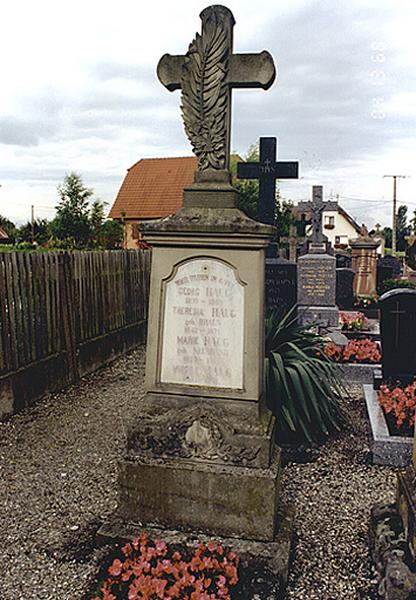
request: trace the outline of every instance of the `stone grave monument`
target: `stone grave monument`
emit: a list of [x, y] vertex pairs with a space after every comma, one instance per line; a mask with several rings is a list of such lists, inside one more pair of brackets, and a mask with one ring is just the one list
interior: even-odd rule
[[322, 198], [323, 190], [322, 186], [313, 186], [312, 221], [312, 234], [307, 243], [308, 252], [298, 259], [298, 295], [299, 317], [300, 322], [304, 324], [313, 323], [323, 327], [337, 327], [339, 323], [339, 312], [335, 303], [336, 297], [336, 258], [327, 254], [329, 242], [327, 238], [322, 232], [322, 216], [324, 205]]
[[336, 268], [346, 268], [350, 269], [352, 264], [352, 259], [350, 258], [352, 257], [347, 254], [341, 253], [337, 253], [335, 254], [336, 262]]
[[[383, 380], [406, 385], [414, 381], [416, 374], [416, 290], [406, 289], [396, 289], [388, 292], [380, 298], [381, 320], [382, 354]], [[398, 483], [396, 497], [396, 507], [401, 517], [409, 546], [414, 560], [416, 556], [416, 441], [414, 438], [412, 465], [398, 473]]]
[[186, 55], [163, 55], [158, 66], [159, 80], [171, 91], [181, 88], [181, 104], [185, 130], [198, 160], [194, 183], [184, 190], [184, 205], [174, 215], [143, 225], [144, 234], [153, 247], [148, 328], [145, 394], [140, 417], [129, 432], [126, 453], [119, 466], [119, 507], [112, 521], [101, 528], [100, 536], [105, 538], [134, 536], [143, 528], [162, 539], [194, 544], [196, 539], [218, 538], [241, 555], [262, 560], [275, 584], [283, 586], [287, 576], [291, 523], [280, 502], [280, 451], [274, 441], [275, 419], [266, 407], [263, 389], [264, 340], [264, 258], [273, 228], [250, 218], [236, 208], [236, 190], [232, 187], [229, 168], [231, 93], [233, 87], [269, 88], [276, 77], [272, 56], [266, 50], [258, 54], [233, 54], [232, 45], [234, 17], [226, 7], [215, 5], [201, 11], [202, 32], [196, 34]]
[[380, 263], [380, 259], [378, 259], [376, 269], [376, 283], [377, 291], [384, 281], [394, 278], [393, 273], [393, 266], [387, 265]]
[[401, 276], [402, 268], [400, 260], [397, 257], [393, 256], [385, 256], [378, 259], [378, 265], [391, 267], [390, 268], [392, 269], [392, 274], [393, 278], [396, 278]]
[[377, 263], [377, 249], [379, 245], [379, 241], [374, 239], [369, 236], [367, 228], [363, 225], [361, 229], [361, 235], [357, 238], [349, 241], [352, 251], [352, 267], [355, 272], [354, 289], [354, 295], [365, 298], [371, 298], [376, 296], [377, 292], [376, 285]]
[[297, 300], [297, 264], [282, 257], [277, 258], [266, 258], [266, 308], [282, 310], [286, 312], [296, 304]]
[[408, 289], [396, 289], [388, 292], [381, 296], [379, 303], [381, 318], [380, 323], [382, 346], [382, 360], [383, 380], [398, 381], [407, 384], [412, 382], [416, 375], [416, 290]]
[[[298, 162], [276, 161], [276, 151], [277, 139], [270, 137], [260, 137], [260, 162], [246, 162], [237, 164], [237, 177], [241, 179], [259, 179], [259, 194], [257, 220], [270, 225], [275, 225], [276, 179], [287, 179], [298, 178]], [[289, 309], [297, 302], [297, 268], [296, 264], [283, 258], [276, 258], [277, 243], [268, 245], [265, 269], [266, 277], [266, 307], [272, 309]]]
[[339, 309], [344, 310], [352, 310], [354, 307], [354, 295], [353, 286], [355, 274], [353, 270], [348, 268], [336, 268], [336, 303]]

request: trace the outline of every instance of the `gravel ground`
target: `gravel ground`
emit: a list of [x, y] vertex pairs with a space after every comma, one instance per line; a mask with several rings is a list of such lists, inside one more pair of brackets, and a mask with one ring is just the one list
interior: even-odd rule
[[284, 471], [282, 486], [285, 501], [294, 506], [296, 511], [295, 524], [296, 535], [295, 560], [290, 575], [287, 599], [296, 600], [340, 600], [375, 599], [377, 584], [369, 559], [368, 536], [369, 513], [372, 505], [380, 501], [391, 502], [394, 498], [396, 481], [395, 470], [389, 467], [374, 466], [370, 464], [370, 452], [368, 442], [368, 426], [361, 386], [350, 386], [350, 398], [344, 398], [344, 408], [351, 425], [342, 435], [321, 447], [316, 461], [306, 464], [288, 463]]
[[[0, 424], [0, 562], [2, 566], [0, 600], [80, 600], [104, 552], [93, 547], [93, 536], [99, 524], [109, 516], [116, 506], [116, 462], [125, 444], [126, 430], [140, 411], [144, 369], [144, 349], [139, 349], [63, 392], [46, 398], [30, 409]], [[373, 502], [392, 499], [395, 485], [394, 469], [370, 465], [364, 405], [358, 387], [345, 405], [352, 423], [350, 429], [321, 449], [316, 460], [306, 464], [289, 463], [285, 468], [283, 486], [284, 500], [296, 506], [296, 553], [289, 584], [288, 598], [299, 600], [349, 600], [375, 598], [368, 553], [367, 535], [369, 511]]]

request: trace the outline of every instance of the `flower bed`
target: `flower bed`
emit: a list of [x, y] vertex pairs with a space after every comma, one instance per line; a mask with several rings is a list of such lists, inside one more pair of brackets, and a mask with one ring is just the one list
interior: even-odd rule
[[352, 313], [346, 312], [340, 312], [339, 317], [340, 326], [342, 331], [358, 331], [360, 332], [369, 330], [369, 325], [367, 317], [361, 312]]
[[379, 367], [381, 356], [379, 345], [370, 339], [367, 338], [363, 339], [351, 339], [344, 348], [338, 346], [332, 342], [328, 343], [323, 350], [327, 357], [339, 364], [339, 368], [344, 379], [349, 383], [372, 383], [374, 378], [374, 370]]
[[416, 379], [412, 384], [402, 387], [399, 385], [388, 386], [387, 384], [382, 384], [378, 393], [378, 400], [387, 418], [390, 434], [408, 437], [413, 436], [415, 420], [416, 396]]
[[324, 352], [327, 357], [336, 362], [343, 363], [366, 364], [375, 364], [380, 362], [381, 358], [381, 353], [378, 343], [366, 338], [362, 339], [357, 339], [349, 340], [346, 346], [343, 348], [335, 344], [331, 341], [324, 347]]
[[200, 544], [192, 553], [185, 548], [179, 549], [157, 540], [151, 541], [145, 532], [140, 537], [127, 544], [113, 556], [111, 564], [105, 567], [105, 572], [95, 594], [90, 600], [132, 600], [165, 598], [191, 600], [207, 600], [216, 599], [232, 600], [231, 590], [238, 582], [238, 572], [239, 558], [234, 552], [226, 552], [220, 544], [210, 541], [206, 545]]
[[387, 422], [386, 416], [378, 401], [377, 393], [372, 384], [363, 384], [364, 393], [370, 424], [371, 437], [370, 441], [370, 445], [372, 452], [372, 464], [387, 465], [398, 467], [405, 467], [411, 463], [413, 444], [413, 436], [392, 435]]

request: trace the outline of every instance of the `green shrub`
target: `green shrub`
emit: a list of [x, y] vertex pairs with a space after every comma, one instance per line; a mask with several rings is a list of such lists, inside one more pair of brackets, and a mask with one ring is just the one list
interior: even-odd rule
[[322, 352], [327, 340], [313, 331], [312, 327], [299, 325], [297, 317], [297, 307], [293, 307], [286, 315], [281, 311], [274, 311], [266, 319], [266, 397], [268, 406], [277, 419], [277, 434], [279, 443], [318, 443], [323, 441], [332, 433], [340, 430], [345, 421], [338, 401], [343, 390], [338, 369]]
[[385, 293], [393, 289], [405, 288], [416, 289], [416, 282], [408, 279], [386, 279], [381, 284], [378, 289], [378, 293], [380, 296]]

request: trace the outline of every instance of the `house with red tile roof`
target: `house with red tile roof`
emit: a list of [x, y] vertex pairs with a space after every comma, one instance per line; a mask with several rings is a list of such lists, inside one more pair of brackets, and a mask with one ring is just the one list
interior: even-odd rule
[[0, 245], [1, 243], [6, 244], [10, 244], [11, 242], [11, 241], [8, 234], [0, 227]]
[[142, 159], [129, 168], [109, 214], [109, 218], [121, 221], [125, 226], [124, 248], [135, 249], [142, 245], [140, 230], [140, 223], [148, 220], [161, 218], [172, 214], [183, 205], [183, 189], [192, 183], [197, 165], [197, 157], [191, 156], [187, 157], [151, 158]]

